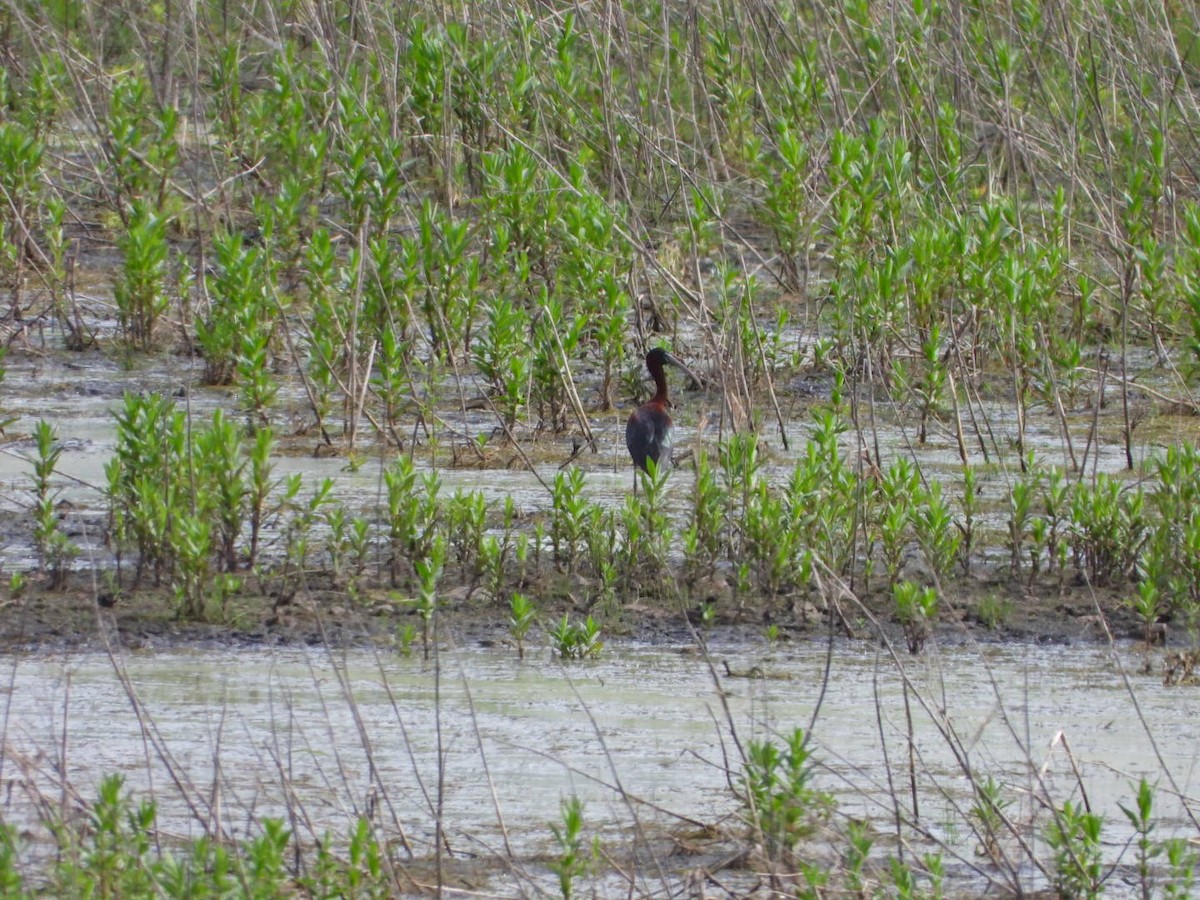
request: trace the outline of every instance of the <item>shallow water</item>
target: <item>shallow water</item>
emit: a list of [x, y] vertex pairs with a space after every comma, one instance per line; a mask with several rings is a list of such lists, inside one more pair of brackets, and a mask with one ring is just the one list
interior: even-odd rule
[[[737, 672], [762, 671], [766, 678], [721, 677], [718, 684], [694, 648], [610, 643], [599, 661], [560, 666], [543, 647], [521, 664], [509, 648], [447, 648], [437, 668], [414, 658], [313, 650], [167, 651], [110, 658], [85, 654], [0, 657], [11, 692], [2, 697], [4, 819], [33, 823], [37, 809], [27, 789], [58, 799], [58, 770], [86, 802], [99, 776], [120, 771], [134, 791], [153, 790], [167, 831], [195, 836], [216, 822], [234, 837], [246, 834], [253, 815], [303, 813], [290, 824], [305, 838], [346, 831], [354, 817], [367, 814], [419, 856], [430, 853], [439, 814], [453, 853], [546, 852], [563, 796], [583, 797], [587, 827], [606, 841], [627, 842], [631, 832], [734, 820], [738, 745], [810, 725], [827, 661], [823, 642], [773, 647], [717, 643], [713, 654]], [[885, 829], [900, 811], [968, 861], [976, 850], [965, 813], [973, 801], [964, 759], [978, 780], [991, 775], [1005, 787], [1011, 817], [1037, 836], [1048, 818], [1042, 803], [1087, 802], [1105, 816], [1105, 852], [1115, 861], [1132, 835], [1119, 804], [1130, 804], [1136, 779], [1146, 775], [1158, 788], [1156, 836], [1199, 836], [1173, 793], [1197, 795], [1196, 696], [1192, 688], [1167, 688], [1138, 675], [1131, 695], [1106, 650], [1022, 645], [955, 646], [902, 662], [910, 683], [911, 753], [902, 669], [867, 643], [837, 643], [813, 735], [817, 785], [835, 794], [841, 815], [865, 815]], [[168, 359], [151, 370], [123, 371], [110, 360], [86, 355], [75, 361], [10, 359], [5, 410], [20, 417], [12, 433], [30, 432], [38, 417], [54, 422], [63, 448], [55, 486], [70, 506], [82, 567], [102, 558], [103, 470], [115, 447], [114, 411], [125, 389], [173, 393], [196, 373]], [[545, 509], [558, 463], [543, 445], [537, 471], [439, 469], [443, 496], [477, 489], [494, 505], [510, 497], [525, 514]], [[383, 494], [381, 459], [372, 456], [353, 468], [343, 459], [279, 456], [274, 475], [304, 474], [306, 495], [325, 476], [334, 480], [336, 497], [354, 511], [376, 509]], [[623, 503], [631, 485], [619, 415], [593, 421], [602, 452], [581, 457], [590, 501], [612, 506]], [[911, 431], [889, 423], [882, 404], [878, 428], [881, 463], [911, 452], [929, 479], [944, 479], [952, 496], [960, 476], [957, 447], [944, 429], [913, 450]], [[0, 511], [21, 513], [29, 507], [32, 442], [0, 446]], [[991, 403], [980, 407], [1005, 458], [980, 483], [989, 496], [1016, 471], [1011, 410]], [[789, 423], [790, 452], [764, 428], [764, 472], [785, 481], [810, 429], [802, 414]], [[1034, 411], [1027, 422], [1026, 445], [1048, 463], [1067, 462], [1057, 417]], [[9, 571], [32, 567], [30, 530], [17, 522], [0, 548], [0, 565]], [[678, 416], [681, 451], [716, 438], [688, 427], [704, 417], [690, 396]], [[236, 400], [228, 391], [196, 389], [190, 400], [199, 423]], [[668, 482], [667, 507], [678, 510], [686, 500], [692, 474], [681, 469]], [[1116, 472], [1124, 466], [1124, 450], [1110, 439], [1099, 448], [1098, 470]], [[1081, 456], [1091, 417], [1072, 419], [1076, 455]], [[452, 427], [490, 429], [488, 418], [451, 418]], [[1147, 439], [1134, 448], [1139, 463], [1159, 448]]]
[[[28, 436], [40, 418], [55, 425], [61, 451], [53, 481], [56, 502], [62, 504], [64, 530], [81, 551], [76, 568], [108, 564], [112, 558], [103, 540], [105, 468], [117, 445], [113, 412], [121, 407], [123, 393], [155, 391], [174, 398], [202, 427], [217, 407], [237, 418], [237, 395], [229, 389], [198, 386], [199, 362], [180, 357], [141, 358], [134, 369], [94, 352], [63, 357], [17, 356], [6, 361], [4, 412], [18, 418], [9, 433]], [[521, 514], [537, 513], [551, 506], [549, 489], [561, 464], [571, 456], [569, 440], [543, 436], [538, 441], [536, 472], [502, 466], [509, 453], [495, 452], [490, 470], [445, 467], [448, 446], [491, 433], [495, 422], [487, 414], [446, 409], [441, 412], [442, 465], [438, 470], [444, 498], [459, 490], [480, 492], [495, 509], [510, 497]], [[305, 478], [301, 496], [308, 496], [325, 477], [334, 482], [334, 496], [356, 515], [381, 509], [384, 493], [382, 469], [392, 461], [394, 450], [381, 453], [368, 442], [355, 466], [343, 458], [320, 458], [295, 452], [317, 437], [290, 440], [292, 452], [274, 457], [274, 476], [280, 480], [299, 472]], [[942, 481], [948, 498], [958, 497], [962, 481], [958, 449], [946, 423], [934, 424], [927, 444], [917, 448], [913, 429], [893, 403], [880, 402], [863, 426], [869, 452], [884, 468], [901, 455], [915, 459], [925, 479]], [[7, 571], [27, 571], [36, 567], [31, 522], [26, 517], [32, 501], [33, 441], [27, 437], [0, 445], [0, 512], [17, 514], [0, 529], [0, 565]], [[1019, 468], [1015, 450], [1015, 416], [1010, 406], [988, 400], [978, 405], [978, 416], [987, 422], [988, 459], [997, 464], [980, 475], [979, 492], [986, 502], [978, 524], [1004, 530], [1007, 503], [987, 509], [987, 502], [1004, 499]], [[585, 493], [590, 502], [610, 507], [622, 505], [633, 483], [624, 449], [622, 416], [592, 416], [599, 453], [582, 453], [576, 461], [587, 473]], [[677, 413], [677, 454], [703, 449], [713, 454], [717, 439], [717, 398], [686, 394]], [[803, 405], [788, 422], [789, 449], [783, 449], [775, 426], [763, 428], [760, 440], [764, 476], [777, 483], [786, 482], [812, 428]], [[1024, 446], [1048, 465], [1070, 464], [1058, 417], [1037, 406], [1028, 413]], [[1125, 464], [1124, 447], [1110, 437], [1088, 455], [1088, 471], [1121, 472]], [[692, 473], [682, 468], [672, 476], [666, 497], [667, 510], [682, 513], [688, 497]], [[298, 384], [285, 379], [276, 425], [280, 435], [288, 431], [289, 416], [283, 409], [304, 409]], [[1133, 451], [1138, 466], [1162, 450], [1166, 442], [1185, 436], [1177, 427], [1154, 440], [1140, 438]], [[1070, 418], [1076, 459], [1082, 461], [1092, 416], [1079, 411]], [[1100, 418], [1102, 436], [1116, 427], [1118, 404], [1111, 403]], [[855, 458], [860, 436], [848, 431], [840, 437], [845, 455]], [[974, 463], [985, 461], [974, 435], [967, 433], [968, 451]], [[428, 470], [428, 457], [422, 453], [417, 458], [422, 471]], [[182, 396], [185, 384], [193, 385], [188, 397]]]
[[[246, 835], [251, 815], [286, 815], [288, 804], [305, 817], [292, 823], [303, 838], [346, 831], [356, 815], [369, 815], [421, 857], [430, 852], [439, 807], [451, 851], [488, 854], [508, 848], [520, 857], [548, 850], [561, 799], [574, 794], [584, 799], [587, 832], [619, 846], [637, 828], [654, 831], [725, 820], [739, 810], [725, 766], [736, 767], [736, 742], [789, 733], [812, 720], [826, 663], [826, 645], [819, 642], [763, 647], [713, 643], [715, 666], [766, 677], [721, 677], [719, 691], [705, 661], [690, 648], [611, 643], [598, 661], [561, 665], [540, 648], [522, 663], [509, 648], [446, 648], [435, 666], [415, 658], [324, 650], [170, 651], [119, 658], [130, 692], [104, 654], [7, 656], [4, 737], [5, 820], [30, 823], [36, 816], [26, 785], [54, 800], [61, 795], [52, 773], [60, 768], [86, 801], [104, 773], [121, 772], [134, 792], [153, 789], [163, 827], [172, 834], [201, 834], [201, 820], [218, 821], [232, 836]], [[963, 818], [973, 799], [959, 758], [967, 758], [977, 778], [992, 776], [1004, 785], [1011, 817], [1039, 834], [1047, 818], [1040, 800], [1087, 802], [1104, 815], [1106, 852], [1115, 860], [1131, 833], [1119, 804], [1130, 804], [1139, 776], [1158, 786], [1155, 837], [1196, 834], [1168, 789], [1168, 772], [1183, 797], [1200, 795], [1195, 723], [1200, 699], [1191, 688], [1169, 688], [1134, 674], [1131, 694], [1108, 654], [1095, 649], [1008, 644], [952, 647], [897, 664], [866, 643], [836, 643], [827, 690], [812, 732], [817, 785], [835, 794], [840, 814], [869, 816], [879, 830], [891, 827], [894, 795], [911, 818], [910, 776], [916, 781], [919, 822], [955, 853], [971, 858], [975, 843]], [[909, 678], [915, 755], [909, 759], [902, 670]], [[957, 734], [960, 757], [952, 752], [945, 728]]]

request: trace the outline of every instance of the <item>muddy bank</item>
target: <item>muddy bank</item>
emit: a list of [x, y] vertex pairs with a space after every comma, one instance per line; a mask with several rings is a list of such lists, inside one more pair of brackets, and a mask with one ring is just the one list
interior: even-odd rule
[[[252, 594], [232, 597], [221, 621], [187, 621], [175, 615], [171, 596], [164, 590], [125, 591], [118, 595], [74, 589], [54, 593], [32, 585], [22, 594], [5, 601], [0, 618], [0, 650], [102, 650], [110, 640], [132, 650], [282, 646], [388, 647], [420, 653], [422, 620], [416, 610], [393, 592], [366, 592], [353, 599], [340, 591], [320, 591], [288, 599]], [[942, 643], [1011, 641], [1055, 644], [1102, 643], [1110, 639], [1144, 641], [1144, 630], [1118, 592], [1074, 588], [1061, 595], [1055, 591], [1020, 596], [1004, 593], [1003, 584], [979, 582], [945, 597], [931, 637]], [[650, 644], [688, 644], [704, 633], [742, 642], [784, 642], [814, 639], [828, 634], [830, 615], [811, 603], [747, 602], [739, 609], [722, 608], [706, 622], [700, 607], [642, 599], [600, 618], [604, 639], [628, 639]], [[480, 593], [459, 589], [448, 592], [439, 617], [443, 640], [459, 645], [511, 645], [507, 610]], [[904, 638], [889, 597], [881, 594], [860, 607], [845, 603], [832, 612], [836, 634], [875, 642], [881, 631], [904, 653]], [[577, 620], [597, 612], [561, 596], [562, 585], [547, 585], [545, 593], [530, 592], [538, 608], [538, 622], [526, 644], [536, 652], [549, 652], [547, 631], [565, 615]], [[1170, 621], [1156, 628], [1155, 641], [1171, 637]]]

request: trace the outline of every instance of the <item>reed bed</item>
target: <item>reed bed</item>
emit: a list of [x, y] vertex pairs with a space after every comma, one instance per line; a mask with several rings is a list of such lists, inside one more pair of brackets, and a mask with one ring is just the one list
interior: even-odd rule
[[[29, 458], [28, 479], [4, 498], [17, 513], [5, 573], [12, 605], [82, 591], [110, 603], [145, 591], [178, 620], [235, 623], [249, 606], [274, 616], [294, 602], [384, 611], [393, 647], [436, 658], [444, 618], [476, 600], [509, 630], [519, 653], [537, 624], [561, 659], [590, 658], [649, 605], [696, 627], [760, 618], [769, 639], [783, 626], [887, 637], [917, 656], [950, 620], [1002, 631], [1026, 604], [1066, 602], [1151, 645], [1172, 634], [1162, 677], [1179, 685], [1194, 681], [1200, 557], [1194, 379], [1200, 356], [1200, 194], [1195, 173], [1200, 19], [1189, 5], [1100, 0], [982, 3], [651, 3], [205, 2], [135, 5], [9, 0], [0, 9], [0, 367], [29, 372], [39, 359], [169, 375], [175, 392], [129, 391], [114, 407], [106, 483], [89, 486], [102, 519], [64, 507], [63, 448], [71, 423], [1, 411], [0, 421]], [[701, 384], [675, 387], [685, 472], [650, 472], [631, 495], [598, 500], [591, 483], [618, 465], [622, 414], [644, 395], [643, 352], [663, 343], [689, 362]], [[802, 731], [741, 749], [738, 789], [765, 860], [789, 869], [817, 810]], [[1073, 799], [1053, 802], [1052, 864], [1031, 848], [1021, 853], [1063, 896], [1095, 895], [1107, 883], [1096, 820]], [[1151, 839], [1153, 786], [1145, 786], [1129, 815], [1144, 836], [1141, 893], [1190, 891], [1188, 847]], [[310, 454], [379, 469], [374, 501], [347, 501], [334, 478], [279, 474], [281, 454]], [[153, 821], [106, 783], [92, 827], [126, 854], [141, 855]], [[831, 886], [774, 872], [771, 890], [861, 892], [870, 836], [850, 822]], [[532, 472], [543, 493], [535, 504], [443, 487], [448, 470], [478, 470], [483, 481], [512, 468]], [[317, 894], [362, 873], [384, 893], [396, 886], [370, 834], [354, 831], [359, 863], [320, 862], [332, 882], [292, 887]], [[284, 835], [265, 826], [260, 844], [239, 849], [272, 892], [298, 872], [283, 865]], [[567, 805], [556, 833], [560, 893], [582, 872], [579, 810]], [[943, 891], [934, 863], [899, 862], [887, 888], [900, 896]], [[1005, 830], [1004, 808], [980, 779], [976, 828]], [[1021, 894], [1028, 865], [995, 859], [988, 877]], [[219, 843], [191, 848], [205, 873], [226, 866]]]

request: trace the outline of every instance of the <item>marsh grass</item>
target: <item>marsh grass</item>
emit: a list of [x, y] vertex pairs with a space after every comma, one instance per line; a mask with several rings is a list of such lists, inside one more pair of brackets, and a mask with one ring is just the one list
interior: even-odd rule
[[[1181, 46], [1197, 33], [1195, 20], [1085, 0], [1072, 0], [1057, 30], [1042, 11], [1014, 3], [994, 12], [923, 3], [881, 17], [866, 3], [847, 10], [767, 4], [760, 17], [718, 6], [519, 12], [498, 3], [446, 8], [413, 4], [401, 18], [370, 2], [346, 20], [320, 22], [298, 7], [202, 7], [188, 29], [145, 14], [95, 19], [86, 6], [67, 2], [46, 26], [22, 3], [5, 11], [10, 61], [2, 85], [11, 114], [0, 134], [8, 201], [2, 238], [15, 346], [36, 320], [41, 352], [68, 353], [91, 343], [131, 361], [170, 346], [200, 359], [188, 368], [189, 391], [231, 386], [218, 400], [248, 446], [214, 457], [191, 438], [191, 409], [172, 407], [169, 438], [158, 415], [118, 411], [124, 469], [110, 473], [108, 547], [119, 578], [177, 585], [181, 614], [218, 617], [224, 603], [194, 596], [209, 571], [253, 571], [293, 592], [325, 561], [336, 585], [411, 590], [436, 538], [447, 540], [446, 580], [504, 598], [546, 574], [536, 530], [514, 528], [498, 508], [440, 499], [433, 485], [448, 446], [452, 465], [537, 467], [570, 439], [576, 468], [545, 479], [552, 561], [610, 609], [673, 576], [692, 589], [729, 587], [737, 602], [789, 609], [813, 598], [813, 553], [862, 595], [886, 604], [891, 587], [911, 576], [945, 589], [995, 566], [995, 547], [1007, 543], [1010, 581], [1029, 590], [1083, 583], [1134, 593], [1171, 553], [1193, 569], [1197, 548], [1170, 536], [1170, 510], [1152, 483], [1097, 469], [1101, 443], [1117, 445], [1129, 470], [1156, 465], [1134, 440], [1139, 425], [1167, 402], [1191, 411], [1200, 208], [1185, 163], [1194, 109]], [[609, 412], [643, 396], [638, 362], [646, 345], [667, 340], [702, 366], [701, 393], [676, 390], [682, 421], [697, 422], [693, 459], [717, 458], [723, 481], [697, 463], [688, 522], [667, 514], [655, 488], [614, 514], [588, 501], [585, 474], [603, 447]], [[297, 498], [324, 486], [275, 483], [269, 473], [271, 452], [301, 448], [360, 460], [404, 449], [386, 479], [387, 509], [307, 509]], [[1182, 581], [1159, 584], [1163, 614], [1185, 613], [1194, 601]], [[941, 484], [928, 452], [939, 445], [958, 455], [964, 475]], [[1063, 450], [1054, 464], [1034, 435], [1048, 421]], [[101, 286], [80, 319], [77, 280]], [[1006, 535], [988, 523], [996, 506], [1009, 509]]]
[[[597, 618], [551, 626], [551, 642], [575, 655], [636, 600], [733, 618], [861, 602], [860, 618], [893, 614], [914, 655], [927, 648], [935, 610], [988, 578], [987, 597], [1107, 589], [1125, 598], [1145, 637], [1166, 618], [1192, 647], [1200, 611], [1200, 468], [1186, 434], [1146, 444], [1146, 423], [1161, 412], [1194, 414], [1200, 343], [1200, 198], [1193, 173], [1199, 21], [1189, 6], [1070, 0], [1053, 12], [1036, 4], [612, 4], [568, 10], [497, 3], [353, 3], [339, 16], [306, 4], [196, 4], [186, 22], [170, 3], [117, 11], [72, 1], [48, 5], [20, 0], [0, 11], [4, 66], [0, 70], [0, 280], [4, 353], [31, 358], [95, 349], [115, 367], [157, 361], [184, 387], [179, 398], [131, 391], [114, 410], [115, 451], [106, 468], [104, 535], [77, 549], [118, 591], [156, 585], [178, 618], [226, 620], [238, 592], [313, 596], [322, 584], [362, 603], [392, 591], [419, 613], [424, 657], [437, 652], [434, 624], [457, 587], [508, 610], [519, 646], [530, 616], [515, 600], [536, 590], [573, 596]], [[703, 385], [674, 392], [696, 474], [653, 472], [617, 505], [592, 497], [587, 471], [610, 465], [611, 412], [644, 396], [640, 360], [646, 346], [666, 341], [701, 367]], [[61, 422], [36, 426], [29, 539], [50, 592], [71, 586], [74, 549], [54, 506]], [[1070, 800], [1051, 799], [1055, 882], [1065, 894], [1098, 891], [1096, 822]], [[343, 501], [333, 480], [274, 474], [282, 449], [384, 460], [375, 505]], [[455, 464], [531, 467], [546, 493], [531, 511], [442, 488], [447, 446]], [[865, 829], [845, 830], [833, 878], [856, 892], [886, 882], [902, 895], [941, 876], [909, 859], [868, 871], [880, 845]], [[272, 885], [286, 844], [281, 826], [263, 824], [258, 866]], [[1174, 885], [1183, 885], [1184, 849], [1164, 846]], [[994, 628], [1012, 611], [985, 598], [978, 612]], [[360, 834], [354, 871], [373, 872], [374, 851]], [[222, 408], [210, 418], [191, 409], [194, 391]], [[11, 601], [27, 598], [30, 578], [15, 571]], [[939, 485], [938, 451], [960, 466]], [[547, 478], [533, 462], [577, 463]], [[831, 599], [819, 572], [845, 586]], [[1019, 889], [1015, 867], [997, 877]]]

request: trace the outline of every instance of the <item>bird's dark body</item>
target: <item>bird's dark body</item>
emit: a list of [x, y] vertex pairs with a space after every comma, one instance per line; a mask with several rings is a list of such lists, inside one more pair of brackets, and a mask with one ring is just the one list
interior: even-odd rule
[[670, 405], [664, 365], [675, 366], [694, 378], [685, 366], [664, 350], [656, 348], [647, 353], [646, 365], [656, 385], [656, 391], [653, 397], [634, 411], [628, 419], [626, 430], [626, 444], [633, 462], [640, 469], [647, 470], [647, 460], [653, 460], [658, 467], [670, 463], [672, 440], [672, 421], [668, 411]]
[[626, 429], [626, 441], [629, 452], [635, 465], [642, 470], [647, 470], [647, 460], [653, 460], [657, 467], [670, 462], [671, 452], [672, 420], [667, 412], [665, 404], [650, 401], [636, 409], [629, 417]]

